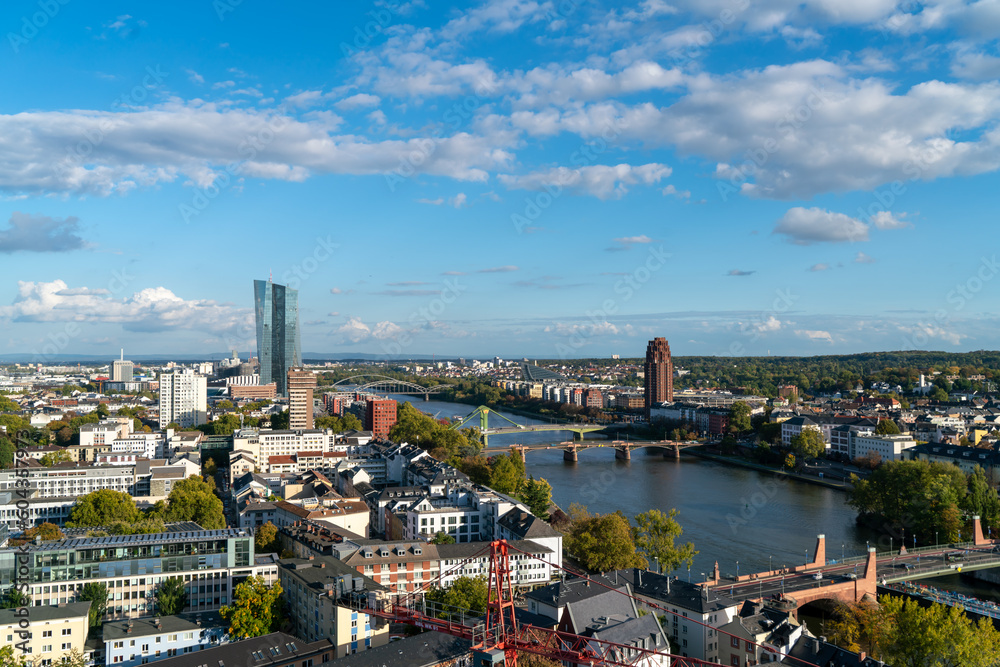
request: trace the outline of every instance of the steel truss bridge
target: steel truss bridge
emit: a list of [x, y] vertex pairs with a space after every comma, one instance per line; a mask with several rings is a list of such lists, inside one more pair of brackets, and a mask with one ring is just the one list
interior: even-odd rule
[[354, 392], [365, 393], [395, 394], [412, 395], [422, 395], [425, 400], [429, 400], [429, 395], [440, 393], [441, 389], [437, 387], [426, 387], [410, 382], [380, 375], [357, 375], [340, 380], [331, 386], [334, 390], [346, 393]]
[[[605, 429], [607, 425], [580, 423], [558, 423], [527, 425], [518, 423], [487, 406], [480, 406], [461, 420], [453, 424], [450, 428], [455, 431], [467, 427], [471, 423], [477, 426], [481, 434], [484, 446], [488, 446], [488, 436], [514, 433], [548, 431], [565, 431], [572, 432], [576, 438], [582, 440], [585, 433], [601, 431]], [[495, 427], [489, 426], [490, 415], [510, 425]]]

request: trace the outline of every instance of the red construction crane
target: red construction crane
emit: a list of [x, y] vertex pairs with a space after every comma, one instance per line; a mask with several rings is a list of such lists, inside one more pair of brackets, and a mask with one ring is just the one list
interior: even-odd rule
[[[517, 622], [516, 618], [509, 556], [511, 549], [533, 559], [538, 557], [513, 548], [504, 540], [494, 540], [489, 545], [489, 590], [485, 625], [474, 626], [428, 615], [421, 595], [447, 572], [440, 572], [437, 580], [428, 582], [419, 590], [401, 597], [394, 602], [369, 596], [356, 599], [358, 611], [394, 622], [413, 625], [423, 629], [434, 630], [471, 640], [477, 651], [504, 651], [506, 667], [516, 667], [518, 651], [541, 655], [553, 660], [595, 667], [599, 666], [632, 667], [638, 664], [651, 667], [662, 664], [664, 658], [668, 658], [672, 667], [694, 667], [719, 664], [683, 656], [679, 656], [632, 644], [622, 644]], [[456, 570], [486, 553], [485, 548], [448, 571]], [[629, 594], [632, 599], [668, 613], [674, 612]], [[813, 667], [813, 663], [791, 658], [794, 662]]]

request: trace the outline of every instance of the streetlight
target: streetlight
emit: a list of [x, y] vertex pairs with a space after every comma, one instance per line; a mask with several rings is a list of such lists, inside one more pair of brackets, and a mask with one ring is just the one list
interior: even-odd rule
[[805, 566], [808, 566], [809, 562], [809, 558], [808, 549], [806, 549], [804, 550], [805, 556]]
[[654, 556], [654, 560], [655, 570], [658, 575], [659, 573], [658, 556]]
[[769, 555], [769, 575], [772, 571], [773, 573], [771, 562], [772, 564], [773, 555]]
[[894, 538], [890, 537], [890, 554], [893, 550], [893, 539]]
[[935, 531], [935, 545], [937, 549], [939, 546], [938, 535], [938, 531]]
[[842, 563], [845, 559], [845, 553], [846, 543], [842, 543]]
[[736, 578], [738, 582], [739, 576], [739, 562], [737, 559], [736, 564]]

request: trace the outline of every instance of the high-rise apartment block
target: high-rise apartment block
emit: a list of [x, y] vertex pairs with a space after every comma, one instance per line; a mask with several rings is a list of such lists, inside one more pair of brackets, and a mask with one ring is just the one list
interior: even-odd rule
[[298, 291], [269, 281], [255, 280], [254, 285], [254, 296], [257, 345], [260, 364], [260, 385], [276, 383], [278, 396], [288, 397], [287, 375], [290, 368], [301, 365], [301, 340], [298, 313]]
[[390, 430], [395, 424], [397, 420], [397, 404], [395, 400], [387, 399], [372, 399], [367, 402], [365, 417], [365, 428], [373, 433], [373, 436], [379, 438], [388, 438]]
[[667, 339], [658, 336], [648, 343], [644, 368], [645, 400], [645, 407], [647, 419], [649, 418], [651, 408], [665, 401], [673, 401], [673, 369], [670, 349]]
[[300, 368], [294, 368], [287, 371], [287, 381], [289, 400], [289, 429], [294, 430], [312, 429], [314, 425], [313, 413], [314, 399], [314, 390], [316, 386], [316, 375], [310, 371]]
[[173, 372], [161, 374], [159, 388], [159, 424], [161, 429], [173, 422], [185, 428], [194, 427], [207, 422], [207, 377], [195, 374], [192, 370], [181, 370]]

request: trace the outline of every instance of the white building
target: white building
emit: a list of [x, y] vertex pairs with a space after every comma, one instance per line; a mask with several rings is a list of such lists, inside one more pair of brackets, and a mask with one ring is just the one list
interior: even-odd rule
[[160, 375], [159, 400], [159, 424], [162, 429], [171, 423], [176, 423], [182, 427], [193, 427], [207, 422], [207, 378], [190, 370], [184, 370], [171, 373], [164, 373]]
[[132, 382], [133, 378], [134, 366], [133, 362], [124, 360], [122, 355], [122, 360], [116, 360], [112, 363], [111, 382]]
[[[182, 655], [220, 646], [229, 642], [227, 625], [216, 612], [203, 612], [105, 622], [102, 629], [105, 648], [105, 665], [117, 667], [134, 667], [177, 655]], [[192, 664], [198, 664], [196, 658], [192, 658]]]
[[905, 458], [903, 453], [917, 444], [915, 440], [908, 435], [864, 435], [856, 434], [852, 439], [852, 458], [863, 458], [872, 453], [878, 454], [883, 462], [890, 461], [898, 461]]

